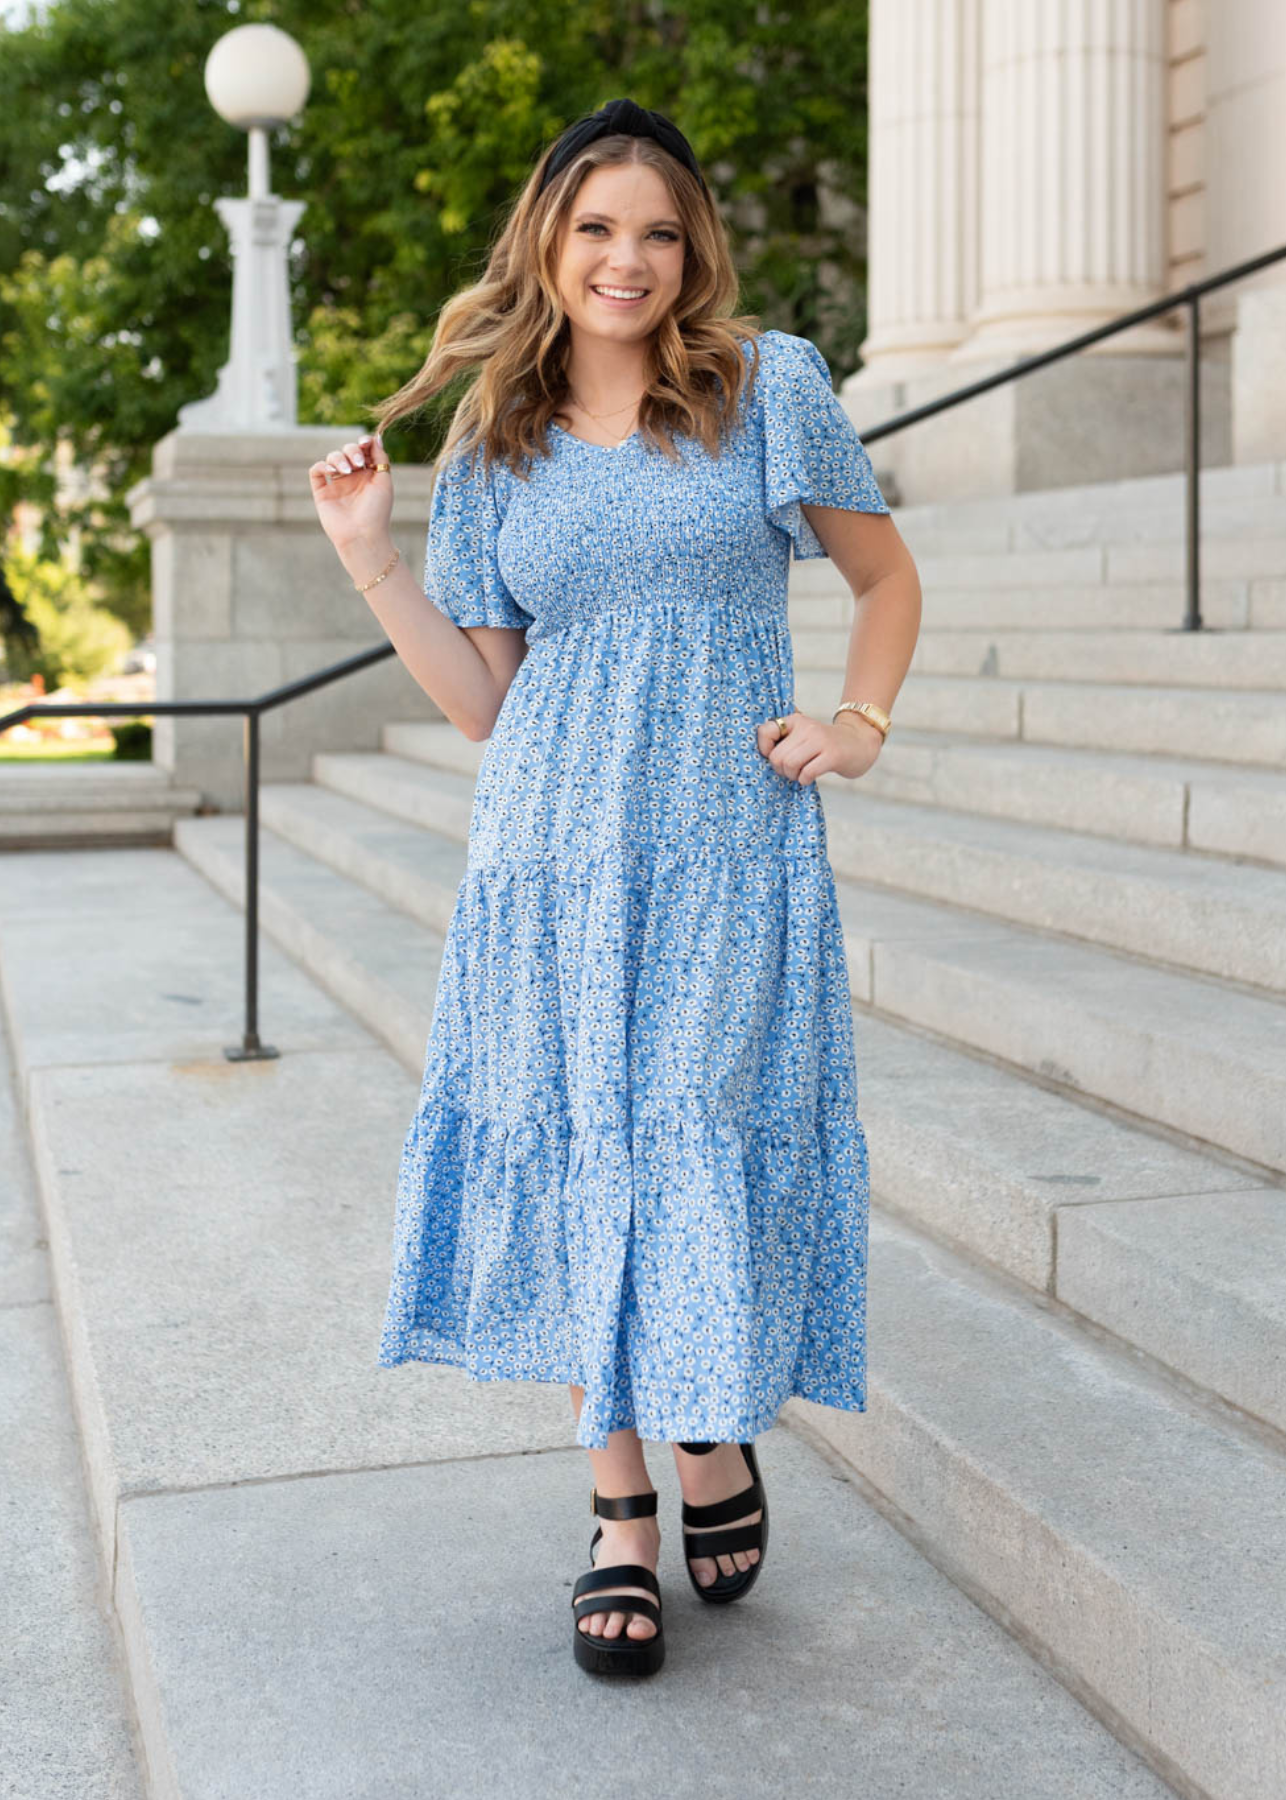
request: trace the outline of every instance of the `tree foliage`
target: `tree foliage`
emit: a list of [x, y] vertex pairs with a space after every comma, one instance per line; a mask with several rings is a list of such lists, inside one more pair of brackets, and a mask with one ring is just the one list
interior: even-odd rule
[[[308, 199], [290, 261], [302, 423], [352, 423], [420, 365], [441, 303], [480, 271], [504, 208], [546, 142], [573, 118], [622, 93], [673, 116], [693, 143], [733, 231], [745, 310], [814, 338], [839, 368], [852, 368], [864, 326], [861, 208], [865, 198], [866, 5], [818, 0], [688, 0], [466, 0], [465, 5], [407, 6], [404, 0], [172, 0], [53, 0], [41, 19], [0, 31], [0, 419], [21, 449], [0, 466], [0, 500], [34, 499], [46, 508], [46, 558], [79, 527], [84, 573], [125, 618], [135, 618], [146, 583], [146, 545], [129, 526], [124, 492], [149, 470], [152, 443], [175, 426], [179, 405], [211, 393], [228, 348], [232, 267], [214, 197], [245, 192], [245, 138], [211, 110], [203, 86], [204, 60], [217, 39], [240, 22], [272, 21], [296, 37], [310, 60], [313, 90], [299, 117], [272, 134], [272, 187], [280, 195]], [[54, 453], [61, 439], [109, 497], [55, 501]], [[427, 460], [445, 429], [446, 395], [434, 411], [394, 432], [394, 456]]]

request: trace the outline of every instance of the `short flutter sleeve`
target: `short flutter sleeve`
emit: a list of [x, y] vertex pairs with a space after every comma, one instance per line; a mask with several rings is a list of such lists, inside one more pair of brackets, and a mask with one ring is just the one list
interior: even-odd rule
[[820, 351], [808, 339], [772, 329], [760, 335], [756, 388], [762, 413], [766, 510], [770, 522], [791, 536], [796, 560], [828, 554], [803, 512], [800, 502], [884, 514], [890, 511], [877, 483], [868, 454], [832, 387], [828, 366]]
[[535, 616], [521, 608], [502, 579], [498, 563], [497, 544], [501, 522], [495, 487], [494, 471], [485, 476], [480, 451], [471, 469], [469, 454], [458, 450], [436, 474], [431, 496], [423, 583], [426, 596], [459, 626], [529, 627]]

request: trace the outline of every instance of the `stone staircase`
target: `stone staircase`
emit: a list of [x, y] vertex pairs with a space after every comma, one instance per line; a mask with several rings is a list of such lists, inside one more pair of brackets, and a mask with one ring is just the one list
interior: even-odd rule
[[[1182, 633], [1181, 484], [1173, 477], [899, 512], [925, 591], [923, 634], [881, 759], [859, 783], [826, 776], [822, 791], [846, 934], [873, 1189], [869, 1414], [854, 1416], [792, 1400], [790, 1423], [831, 1456], [912, 1541], [1180, 1794], [1254, 1800], [1286, 1794], [1286, 1135], [1286, 465], [1209, 471], [1203, 482], [1205, 633]], [[390, 724], [380, 753], [316, 755], [311, 780], [262, 790], [261, 915], [265, 932], [419, 1075], [442, 939], [464, 868], [473, 784], [482, 750], [444, 723]], [[837, 700], [852, 601], [828, 561], [791, 571], [797, 705], [825, 717]], [[225, 816], [176, 820], [174, 845], [224, 896], [242, 903], [242, 820]]]
[[108, 760], [98, 764], [12, 761], [0, 764], [0, 850], [170, 844], [176, 818], [197, 814], [204, 798], [198, 789], [177, 784], [166, 770], [148, 760]]

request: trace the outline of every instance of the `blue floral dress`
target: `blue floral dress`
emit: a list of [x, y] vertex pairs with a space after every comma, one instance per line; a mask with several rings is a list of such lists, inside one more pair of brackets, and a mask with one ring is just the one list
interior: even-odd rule
[[819, 789], [779, 774], [757, 748], [756, 725], [793, 709], [793, 663], [787, 616], [788, 559], [826, 554], [799, 502], [887, 513], [865, 449], [833, 392], [825, 359], [808, 340], [772, 329], [759, 337], [759, 372], [720, 456], [684, 436], [678, 465], [634, 435], [618, 447], [596, 447], [553, 425], [549, 459], [533, 459], [529, 478], [458, 455], [439, 473], [430, 505], [425, 591], [457, 624], [524, 628], [528, 647], [480, 759], [466, 863], [445, 940], [418, 1106], [405, 1140], [397, 1192], [391, 1284], [377, 1362], [453, 1363], [476, 1379], [526, 1379], [584, 1386], [577, 1442], [595, 1448], [630, 1425], [646, 1440], [754, 1440], [789, 1396], [866, 1411], [865, 1318], [869, 1185], [845, 955]]

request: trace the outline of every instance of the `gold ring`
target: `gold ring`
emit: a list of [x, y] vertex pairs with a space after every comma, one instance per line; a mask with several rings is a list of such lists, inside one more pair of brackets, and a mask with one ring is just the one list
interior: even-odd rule
[[775, 717], [773, 722], [776, 724], [779, 734], [779, 742], [788, 734], [788, 726], [785, 718], [781, 717]]

